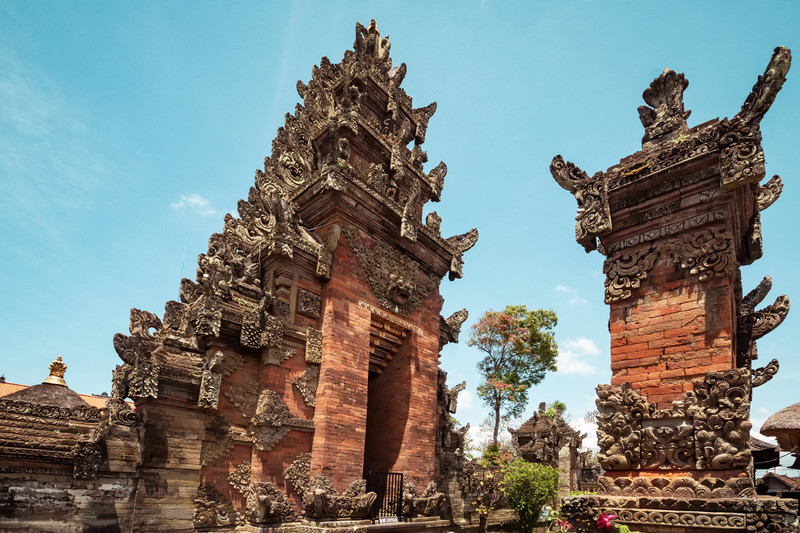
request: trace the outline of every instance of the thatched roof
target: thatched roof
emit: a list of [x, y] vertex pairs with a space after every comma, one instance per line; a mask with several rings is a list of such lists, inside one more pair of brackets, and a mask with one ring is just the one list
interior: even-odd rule
[[80, 407], [87, 407], [90, 405], [75, 392], [67, 387], [48, 383], [42, 383], [42, 384], [31, 386], [2, 397], [6, 400], [23, 401], [43, 405], [71, 408]]
[[762, 426], [760, 431], [763, 435], [770, 436], [776, 436], [791, 432], [800, 433], [800, 403], [796, 403], [777, 412], [769, 417]]

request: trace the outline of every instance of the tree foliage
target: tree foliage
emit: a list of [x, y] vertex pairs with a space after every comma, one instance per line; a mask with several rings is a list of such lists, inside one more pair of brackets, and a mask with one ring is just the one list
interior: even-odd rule
[[517, 514], [522, 531], [530, 532], [537, 526], [542, 507], [556, 498], [559, 479], [559, 473], [558, 469], [545, 465], [529, 462], [522, 459], [517, 459], [503, 465], [501, 488], [509, 505], [514, 509]]
[[494, 423], [493, 442], [497, 443], [500, 420], [521, 416], [528, 402], [528, 389], [543, 380], [547, 371], [556, 371], [557, 346], [553, 330], [558, 321], [554, 311], [539, 309], [529, 311], [525, 305], [512, 305], [499, 312], [490, 310], [486, 312], [480, 320], [472, 326], [467, 344], [477, 348], [485, 354], [477, 367], [485, 381], [478, 388], [478, 396], [494, 411]]

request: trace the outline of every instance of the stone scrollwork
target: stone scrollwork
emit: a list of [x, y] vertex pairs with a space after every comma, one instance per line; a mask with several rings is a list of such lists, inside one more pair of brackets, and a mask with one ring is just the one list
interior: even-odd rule
[[306, 362], [316, 364], [321, 364], [322, 358], [322, 331], [312, 328], [307, 328], [306, 337], [305, 355], [304, 356]]
[[694, 430], [691, 419], [680, 418], [672, 419], [642, 420], [641, 468], [680, 468], [693, 467], [695, 460]]
[[297, 458], [284, 470], [284, 477], [287, 483], [290, 484], [297, 494], [302, 496], [306, 491], [310, 481], [311, 453], [307, 452], [299, 453]]
[[779, 369], [779, 362], [777, 359], [773, 359], [767, 366], [753, 370], [752, 374], [751, 387], [754, 388], [760, 386], [769, 381], [776, 375]]
[[312, 366], [290, 381], [295, 385], [301, 394], [305, 403], [314, 408], [319, 376], [319, 366]]
[[596, 404], [598, 409], [597, 422], [598, 426], [597, 437], [600, 450], [597, 456], [598, 461], [605, 470], [631, 470], [640, 468], [641, 450], [641, 422], [644, 416], [654, 411], [654, 407], [639, 393], [631, 388], [630, 382], [620, 386], [600, 385], [596, 388], [598, 397]]
[[650, 247], [637, 250], [626, 251], [618, 255], [609, 257], [604, 261], [603, 272], [606, 276], [605, 287], [605, 303], [609, 304], [613, 302], [625, 300], [632, 297], [632, 291], [640, 287], [641, 281], [647, 278], [648, 273], [654, 266], [660, 254]]
[[360, 264], [374, 296], [382, 306], [406, 316], [414, 311], [438, 284], [433, 277], [422, 273], [417, 262], [401, 252], [377, 240], [369, 248], [362, 243], [359, 230], [347, 226], [343, 231]]
[[763, 185], [758, 188], [757, 197], [756, 196], [758, 211], [763, 211], [772, 205], [779, 198], [783, 188], [782, 180], [779, 175], [775, 175]]
[[672, 70], [667, 69], [650, 84], [649, 88], [645, 90], [642, 96], [648, 106], [640, 106], [638, 110], [641, 122], [645, 128], [645, 134], [642, 140], [643, 146], [646, 142], [657, 140], [670, 134], [688, 132], [686, 121], [691, 112], [684, 110], [683, 94], [689, 83], [685, 78], [683, 73], [679, 74]]
[[246, 493], [250, 485], [251, 479], [251, 465], [250, 461], [244, 461], [235, 468], [227, 477], [227, 479], [232, 487], [238, 492], [242, 494]]
[[733, 245], [728, 228], [714, 228], [690, 234], [680, 238], [668, 241], [662, 245], [664, 252], [668, 252], [671, 262], [692, 275], [698, 275], [699, 281], [728, 276], [732, 276], [735, 268], [735, 261], [733, 255]]
[[297, 429], [305, 431], [312, 431], [314, 426], [313, 421], [293, 417], [277, 392], [269, 390], [261, 390], [255, 412], [251, 420], [254, 427], [253, 433], [254, 443], [259, 450], [270, 450], [293, 429]]
[[296, 515], [282, 492], [269, 482], [253, 482], [244, 494], [246, 498], [245, 510], [245, 517], [252, 524], [271, 524], [285, 522], [290, 522], [296, 519]]
[[319, 318], [321, 314], [321, 296], [312, 292], [302, 289], [298, 290], [296, 311], [297, 309], [297, 313], [311, 318]]
[[228, 526], [234, 526], [242, 522], [231, 502], [223, 497], [212, 488], [205, 486], [200, 486], [193, 501], [194, 507], [193, 525], [197, 528]]
[[687, 477], [641, 477], [637, 478], [621, 477], [614, 478], [602, 476], [598, 479], [599, 487], [599, 494], [614, 496], [674, 497], [690, 499], [699, 498], [747, 498], [755, 495], [755, 488], [751, 479], [744, 477], [736, 477], [724, 479], [712, 477], [706, 477], [698, 480]]
[[467, 319], [469, 315], [467, 309], [463, 309], [454, 313], [447, 318], [440, 317], [439, 348], [440, 351], [449, 342], [458, 343], [458, 338], [463, 324]]
[[550, 167], [551, 174], [560, 186], [574, 195], [578, 204], [578, 211], [576, 217], [576, 241], [584, 247], [587, 252], [597, 249], [597, 237], [612, 229], [612, 225], [609, 207], [607, 182], [603, 173], [599, 172], [592, 177], [570, 162], [565, 162], [562, 156], [558, 155], [553, 158]]
[[246, 418], [251, 418], [255, 413], [256, 406], [258, 402], [258, 395], [259, 389], [257, 383], [245, 383], [240, 385], [229, 385], [225, 395], [228, 399], [242, 414]]

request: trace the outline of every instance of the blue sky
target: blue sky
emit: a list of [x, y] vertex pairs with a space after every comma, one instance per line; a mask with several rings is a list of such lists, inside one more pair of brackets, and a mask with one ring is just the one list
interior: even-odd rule
[[[442, 283], [445, 316], [465, 306], [471, 312], [459, 345], [447, 345], [441, 360], [451, 385], [466, 379], [457, 419], [477, 426], [487, 413], [475, 396], [477, 351], [465, 345], [469, 325], [486, 310], [517, 304], [555, 309], [559, 317], [560, 369], [532, 391], [526, 419], [540, 401], [562, 400], [578, 416], [593, 408], [595, 385], [609, 381], [607, 307], [603, 303], [602, 256], [584, 253], [573, 237], [575, 200], [554, 183], [547, 168], [557, 153], [593, 174], [639, 149], [643, 131], [636, 112], [643, 90], [666, 66], [685, 73], [690, 84], [684, 96], [691, 126], [715, 117], [734, 116], [778, 44], [800, 51], [800, 5], [796, 2], [391, 2], [381, 3], [329, 2], [20, 2], [0, 1], [0, 188], [5, 251], [0, 258], [0, 336], [3, 340], [0, 370], [9, 382], [40, 383], [56, 354], [64, 355], [69, 386], [85, 394], [110, 390], [110, 370], [119, 362], [111, 343], [114, 332], [126, 332], [130, 306], [162, 313], [165, 300], [177, 299], [180, 276], [193, 277], [197, 254], [205, 251], [209, 235], [222, 229], [223, 216], [245, 196], [283, 118], [297, 104], [296, 80], [306, 81], [323, 54], [337, 62], [354, 41], [354, 24], [375, 18], [382, 33], [391, 37], [393, 62], [409, 64], [404, 86], [418, 107], [438, 101], [425, 144], [431, 167], [444, 159], [449, 169], [441, 203], [428, 206], [443, 216], [442, 232], [449, 235], [479, 227], [480, 243], [466, 255], [464, 279]], [[797, 149], [800, 90], [796, 67], [762, 124], [768, 176], [780, 173], [786, 185], [781, 199], [763, 215], [764, 258], [742, 270], [746, 291], [768, 273], [774, 278], [773, 298], [782, 293], [800, 299], [800, 279], [794, 274], [800, 226]], [[756, 391], [752, 412], [756, 430], [768, 414], [800, 400], [794, 386], [800, 374], [793, 335], [800, 325], [796, 310], [778, 330], [758, 342], [763, 364], [777, 356], [783, 365], [776, 379]]]

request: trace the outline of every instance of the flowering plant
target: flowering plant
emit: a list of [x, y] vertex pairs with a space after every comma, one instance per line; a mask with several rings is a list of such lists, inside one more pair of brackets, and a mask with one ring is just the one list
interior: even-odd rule
[[627, 525], [614, 523], [613, 521], [616, 517], [616, 515], [612, 513], [607, 514], [602, 511], [597, 520], [597, 528], [600, 530], [610, 530], [615, 531], [618, 533], [638, 533], [640, 532], [631, 531]]

